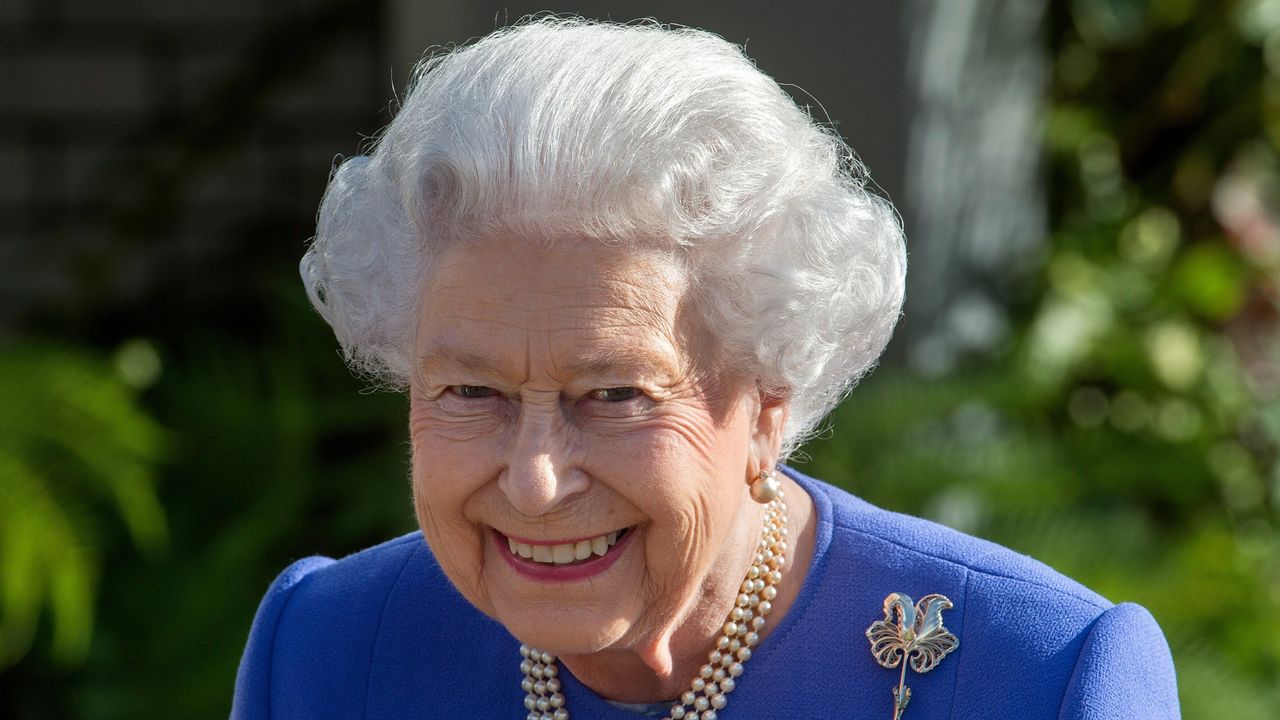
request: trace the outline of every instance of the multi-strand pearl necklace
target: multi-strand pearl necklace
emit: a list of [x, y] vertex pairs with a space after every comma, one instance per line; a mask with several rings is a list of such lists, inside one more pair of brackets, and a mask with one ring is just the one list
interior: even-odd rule
[[[718, 714], [727, 704], [727, 695], [733, 691], [760, 637], [781, 580], [787, 551], [786, 506], [781, 492], [767, 504], [764, 523], [751, 566], [743, 581], [733, 609], [729, 612], [715, 647], [692, 681], [689, 689], [673, 704], [666, 720], [717, 720]], [[568, 720], [569, 716], [555, 655], [522, 644], [520, 650], [522, 658], [520, 667], [524, 677], [521, 685], [526, 694], [524, 703], [528, 713], [526, 720]]]

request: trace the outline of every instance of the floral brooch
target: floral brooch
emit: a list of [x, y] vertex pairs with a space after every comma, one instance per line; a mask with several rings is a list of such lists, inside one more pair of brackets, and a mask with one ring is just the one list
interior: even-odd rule
[[884, 619], [873, 622], [866, 631], [874, 657], [881, 666], [891, 669], [901, 666], [899, 684], [893, 692], [894, 700], [893, 720], [900, 720], [911, 697], [911, 689], [905, 685], [907, 663], [918, 673], [928, 672], [938, 665], [946, 655], [958, 647], [958, 638], [944, 627], [941, 613], [954, 605], [947, 597], [937, 594], [926, 595], [913, 605], [911, 598], [903, 593], [891, 593], [884, 600]]

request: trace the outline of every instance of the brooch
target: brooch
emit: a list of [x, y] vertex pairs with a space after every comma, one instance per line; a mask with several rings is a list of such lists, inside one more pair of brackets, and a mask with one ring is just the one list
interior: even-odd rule
[[866, 631], [874, 657], [881, 666], [890, 669], [901, 667], [898, 687], [893, 691], [894, 701], [893, 720], [900, 720], [911, 696], [910, 688], [905, 686], [906, 667], [908, 662], [917, 673], [925, 673], [937, 666], [946, 655], [958, 647], [958, 638], [943, 626], [942, 612], [953, 607], [953, 603], [946, 597], [938, 594], [927, 595], [913, 605], [911, 598], [903, 593], [891, 593], [884, 600], [884, 619], [873, 622]]

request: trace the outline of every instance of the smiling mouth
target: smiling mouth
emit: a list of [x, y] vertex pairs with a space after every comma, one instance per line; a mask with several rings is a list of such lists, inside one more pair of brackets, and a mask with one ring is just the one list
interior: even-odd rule
[[622, 529], [575, 542], [549, 545], [545, 544], [527, 544], [506, 536], [507, 546], [511, 555], [535, 563], [551, 566], [563, 566], [587, 563], [610, 553], [620, 540], [630, 532], [631, 528]]

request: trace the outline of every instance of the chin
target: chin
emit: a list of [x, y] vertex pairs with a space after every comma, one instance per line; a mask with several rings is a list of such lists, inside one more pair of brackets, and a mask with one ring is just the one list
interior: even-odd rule
[[559, 605], [545, 608], [524, 606], [518, 613], [510, 614], [497, 613], [495, 619], [505, 627], [520, 641], [558, 655], [575, 655], [596, 653], [617, 646], [629, 633], [632, 623], [610, 612], [607, 617], [601, 613], [576, 610]]

